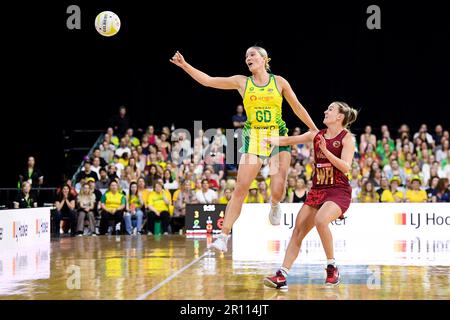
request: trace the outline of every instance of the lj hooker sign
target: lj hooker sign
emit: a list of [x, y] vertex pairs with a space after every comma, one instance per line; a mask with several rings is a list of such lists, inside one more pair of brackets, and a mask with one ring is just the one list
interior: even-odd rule
[[28, 209], [4, 210], [0, 211], [0, 249], [14, 248], [18, 248], [30, 245], [34, 245], [42, 243], [50, 243], [50, 208], [32, 208]]

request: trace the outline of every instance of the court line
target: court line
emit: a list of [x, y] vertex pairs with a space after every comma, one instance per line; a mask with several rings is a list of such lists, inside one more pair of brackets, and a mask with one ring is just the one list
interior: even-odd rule
[[203, 255], [195, 259], [191, 262], [182, 268], [180, 269], [164, 280], [157, 285], [135, 299], [137, 300], [143, 300], [156, 291], [179, 275], [193, 265], [199, 261], [203, 258], [208, 254], [207, 250]]

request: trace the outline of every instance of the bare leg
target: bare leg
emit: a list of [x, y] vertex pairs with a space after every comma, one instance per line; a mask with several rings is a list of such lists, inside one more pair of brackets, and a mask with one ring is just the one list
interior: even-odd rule
[[289, 244], [286, 251], [282, 267], [289, 269], [293, 266], [292, 265], [298, 256], [302, 241], [305, 237], [315, 225], [315, 217], [318, 210], [312, 207], [307, 205], [303, 205], [296, 219], [295, 227], [292, 234]]
[[290, 153], [286, 151], [282, 151], [270, 159], [270, 170], [271, 180], [270, 184], [271, 192], [271, 204], [275, 205], [282, 201], [283, 196], [284, 198], [286, 180], [288, 172], [290, 165], [291, 157]]
[[255, 155], [251, 154], [243, 154], [240, 160], [236, 184], [235, 189], [225, 211], [224, 223], [223, 224], [222, 233], [227, 235], [229, 234], [234, 223], [239, 216], [241, 211], [243, 202], [248, 192], [250, 186], [252, 182], [256, 177], [261, 168], [262, 163], [260, 159]]
[[320, 237], [327, 259], [334, 259], [334, 252], [333, 239], [332, 234], [329, 228], [329, 223], [337, 219], [341, 215], [342, 211], [339, 206], [335, 203], [330, 201], [326, 201], [318, 211], [315, 217], [315, 221], [314, 222]]

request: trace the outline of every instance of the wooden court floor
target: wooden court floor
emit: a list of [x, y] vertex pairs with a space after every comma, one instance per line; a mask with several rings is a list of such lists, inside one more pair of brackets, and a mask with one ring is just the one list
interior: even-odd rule
[[[340, 266], [342, 281], [338, 287], [328, 288], [323, 285], [325, 277], [324, 265], [316, 264], [298, 264], [292, 269], [288, 279], [289, 291], [283, 292], [264, 287], [262, 281], [265, 276], [273, 273], [277, 265], [269, 263], [241, 263], [233, 261], [231, 252], [223, 254], [210, 254], [206, 249], [207, 239], [187, 239], [183, 236], [172, 235], [168, 236], [113, 236], [62, 238], [58, 241], [53, 240], [48, 248], [24, 257], [15, 256], [0, 266], [0, 279], [5, 279], [6, 271], [11, 273], [10, 281], [0, 281], [0, 299], [154, 299], [201, 300], [205, 299], [232, 300], [273, 299], [277, 300], [314, 299], [450, 299], [450, 266], [412, 266], [353, 265]], [[29, 265], [40, 265], [37, 269], [30, 269]]]

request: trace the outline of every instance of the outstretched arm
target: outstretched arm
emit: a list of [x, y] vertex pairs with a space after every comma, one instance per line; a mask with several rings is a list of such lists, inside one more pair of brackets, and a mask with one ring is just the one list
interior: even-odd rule
[[180, 52], [177, 51], [170, 61], [181, 68], [187, 73], [195, 80], [204, 86], [209, 87], [220, 89], [240, 89], [244, 80], [244, 84], [246, 80], [245, 76], [239, 75], [228, 77], [212, 77], [205, 73], [195, 68], [186, 62]]
[[264, 139], [265, 144], [269, 143], [273, 146], [285, 146], [301, 144], [305, 143], [312, 142], [314, 137], [317, 133], [319, 131], [309, 131], [301, 135], [295, 136], [285, 136], [275, 137]]
[[276, 77], [278, 83], [279, 83], [282, 90], [283, 95], [288, 102], [294, 112], [301, 121], [307, 125], [310, 130], [315, 131], [319, 131], [310, 116], [306, 110], [299, 101], [296, 96], [287, 80], [286, 80], [280, 76]]

